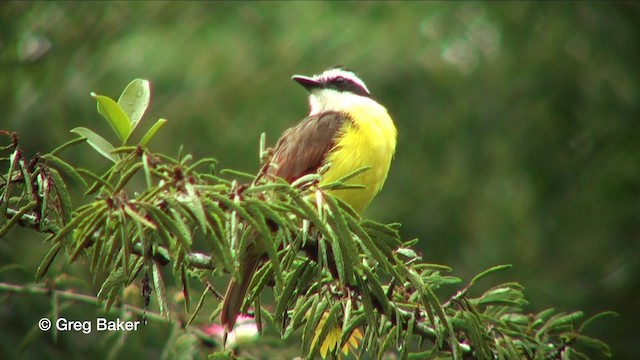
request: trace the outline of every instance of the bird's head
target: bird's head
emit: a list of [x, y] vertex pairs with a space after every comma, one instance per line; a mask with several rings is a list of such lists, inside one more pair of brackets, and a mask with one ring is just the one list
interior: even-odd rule
[[366, 85], [353, 71], [340, 67], [334, 67], [311, 77], [300, 75], [295, 75], [291, 77], [309, 91], [310, 95], [309, 100], [312, 114], [320, 111], [331, 110], [338, 107], [338, 105], [354, 96], [368, 98], [372, 97]]

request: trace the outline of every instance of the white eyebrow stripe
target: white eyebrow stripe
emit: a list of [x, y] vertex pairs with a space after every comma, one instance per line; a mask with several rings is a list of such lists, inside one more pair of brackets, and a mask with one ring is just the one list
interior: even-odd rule
[[352, 81], [362, 87], [366, 92], [370, 94], [369, 90], [363, 81], [353, 72], [338, 68], [327, 70], [322, 73], [318, 75], [314, 75], [314, 79], [321, 81], [341, 76]]

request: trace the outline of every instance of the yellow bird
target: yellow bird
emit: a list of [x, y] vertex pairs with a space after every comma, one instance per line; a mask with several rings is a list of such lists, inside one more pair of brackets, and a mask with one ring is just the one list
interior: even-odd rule
[[[358, 212], [362, 212], [380, 190], [385, 182], [396, 147], [397, 131], [385, 107], [374, 100], [364, 82], [352, 71], [337, 66], [312, 77], [296, 75], [291, 77], [309, 91], [310, 114], [299, 123], [282, 134], [275, 147], [267, 173], [292, 182], [305, 175], [316, 172], [320, 168], [329, 163], [329, 167], [324, 174], [320, 184], [334, 182], [355, 171], [366, 167], [370, 169], [348, 180], [348, 184], [365, 185], [360, 189], [333, 190], [332, 194], [342, 199]], [[221, 314], [221, 323], [228, 332], [232, 330], [238, 316], [251, 279], [261, 261], [259, 257], [245, 259], [240, 278], [232, 278], [226, 293]]]

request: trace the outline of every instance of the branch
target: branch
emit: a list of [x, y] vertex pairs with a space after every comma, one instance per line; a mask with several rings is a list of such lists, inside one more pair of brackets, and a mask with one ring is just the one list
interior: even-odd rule
[[[57, 226], [52, 224], [46, 219], [42, 219], [38, 220], [35, 215], [27, 214], [21, 214], [18, 210], [7, 208], [6, 213], [8, 217], [20, 216], [20, 219], [17, 220], [19, 225], [33, 229], [41, 233], [47, 233], [56, 234], [61, 230]], [[212, 270], [216, 268], [213, 264], [209, 255], [201, 252], [191, 252], [185, 255], [185, 259], [190, 265], [197, 269]], [[154, 260], [162, 264], [167, 264], [171, 262], [169, 252], [166, 247], [159, 245], [155, 249]], [[142, 244], [138, 242], [133, 245], [133, 252], [139, 256], [143, 256]], [[99, 236], [99, 232], [94, 232], [94, 240]]]
[[60, 230], [58, 226], [51, 224], [49, 220], [45, 218], [43, 219], [38, 219], [38, 217], [34, 215], [28, 214], [20, 214], [20, 211], [15, 209], [7, 208], [6, 213], [7, 218], [12, 218], [15, 216], [19, 216], [21, 217], [17, 220], [19, 225], [26, 227], [31, 228], [39, 232], [44, 233], [56, 234]]
[[[21, 285], [16, 285], [4, 282], [0, 282], [0, 290], [12, 293], [21, 293], [41, 295], [45, 295], [49, 296], [54, 295], [59, 298], [97, 306], [101, 306], [102, 302], [96, 297], [65, 290], [60, 290], [48, 288], [42, 285], [35, 284]], [[152, 312], [130, 305], [123, 304], [119, 307], [112, 307], [106, 311], [109, 313], [119, 313], [124, 310], [137, 314], [141, 316], [146, 314], [146, 317], [158, 321], [166, 321], [166, 319], [159, 314]]]

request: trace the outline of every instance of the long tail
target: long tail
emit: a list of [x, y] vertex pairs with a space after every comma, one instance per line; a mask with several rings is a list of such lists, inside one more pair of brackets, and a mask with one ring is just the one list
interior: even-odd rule
[[260, 257], [249, 257], [242, 266], [243, 267], [241, 275], [237, 282], [235, 277], [231, 279], [225, 294], [222, 310], [220, 316], [221, 323], [227, 332], [231, 332], [240, 313], [249, 285], [260, 262]]

